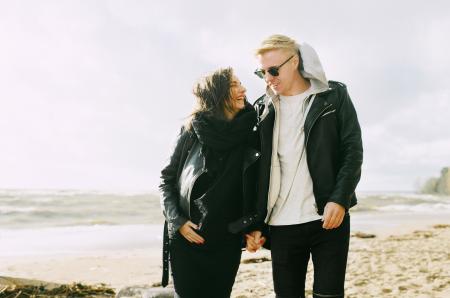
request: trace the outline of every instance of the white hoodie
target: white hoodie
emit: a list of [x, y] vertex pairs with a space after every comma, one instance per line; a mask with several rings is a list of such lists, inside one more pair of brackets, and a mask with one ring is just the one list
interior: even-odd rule
[[[306, 158], [306, 151], [304, 147], [304, 134], [303, 129], [304, 121], [316, 94], [328, 90], [328, 82], [317, 54], [312, 47], [303, 42], [299, 47], [303, 63], [303, 67], [302, 76], [310, 81], [311, 87], [303, 94], [306, 99], [307, 95], [312, 95], [309, 103], [306, 107], [305, 113], [297, 114], [303, 119], [298, 119], [292, 123], [298, 131], [296, 138], [296, 143], [292, 145], [297, 153], [290, 164], [285, 161], [282, 166], [279, 158], [280, 126], [280, 98], [267, 86], [265, 101], [266, 108], [264, 110], [266, 113], [262, 115], [262, 119], [267, 115], [269, 102], [272, 102], [275, 109], [275, 120], [273, 130], [272, 157], [267, 209], [268, 211], [265, 221], [271, 225], [286, 225], [302, 223], [322, 218], [316, 212], [314, 195], [312, 191], [312, 182], [307, 165]], [[290, 140], [282, 140], [284, 146]], [[282, 167], [284, 170], [282, 176]], [[283, 190], [281, 194], [279, 190]]]

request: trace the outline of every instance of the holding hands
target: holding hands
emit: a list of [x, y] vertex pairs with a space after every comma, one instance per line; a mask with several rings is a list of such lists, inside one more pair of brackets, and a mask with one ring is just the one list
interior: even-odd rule
[[260, 249], [263, 244], [265, 243], [266, 239], [267, 238], [263, 237], [261, 231], [254, 231], [250, 233], [245, 235], [246, 237], [246, 247], [247, 251], [251, 252], [255, 252], [259, 249]]

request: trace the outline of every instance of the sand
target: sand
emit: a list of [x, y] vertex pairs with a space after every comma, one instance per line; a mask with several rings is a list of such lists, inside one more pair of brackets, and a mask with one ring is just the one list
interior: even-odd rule
[[[346, 297], [449, 297], [450, 283], [450, 225], [443, 225], [432, 228], [401, 235], [382, 237], [368, 238], [364, 239], [353, 237], [351, 239], [346, 279]], [[271, 275], [271, 265], [269, 261], [257, 264], [241, 264], [233, 292], [233, 297], [274, 297]], [[308, 271], [306, 291], [311, 297], [312, 281], [312, 269], [311, 261]], [[265, 256], [269, 258], [270, 254], [266, 251]], [[261, 252], [258, 257], [264, 256]]]
[[[397, 233], [393, 231], [371, 238], [363, 238], [351, 237], [346, 283], [346, 297], [450, 297], [450, 225], [444, 224], [437, 226], [424, 225], [419, 230]], [[88, 284], [105, 283], [117, 289], [127, 286], [137, 286], [157, 284], [160, 280], [161, 267], [160, 250], [132, 250], [124, 252], [105, 252], [92, 255], [74, 255], [14, 257], [0, 257], [0, 276], [8, 276], [42, 280], [59, 283], [83, 282]], [[254, 254], [244, 253], [242, 262], [231, 297], [274, 297], [271, 273], [270, 251], [263, 250]], [[312, 286], [312, 267], [310, 265], [307, 282], [307, 292], [310, 296]], [[263, 262], [256, 263], [259, 259]]]
[[134, 250], [127, 252], [104, 252], [93, 255], [70, 255], [27, 257], [0, 257], [0, 276], [6, 276], [31, 279], [35, 279], [57, 283], [64, 283], [79, 282], [88, 284], [105, 283], [116, 289], [126, 286], [152, 284], [160, 280], [161, 272], [160, 266], [161, 262], [160, 253], [155, 251], [147, 250]]

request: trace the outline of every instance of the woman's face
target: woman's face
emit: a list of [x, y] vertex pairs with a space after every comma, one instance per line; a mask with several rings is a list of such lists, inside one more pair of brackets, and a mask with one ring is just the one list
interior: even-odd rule
[[230, 103], [232, 116], [236, 115], [237, 113], [245, 107], [246, 95], [246, 89], [241, 83], [239, 79], [233, 74], [231, 82], [230, 91], [231, 98], [230, 99]]

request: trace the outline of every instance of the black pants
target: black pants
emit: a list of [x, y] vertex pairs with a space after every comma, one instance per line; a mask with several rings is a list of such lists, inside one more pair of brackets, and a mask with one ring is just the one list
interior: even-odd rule
[[305, 297], [305, 281], [308, 263], [311, 254], [314, 268], [314, 274], [313, 297], [344, 297], [344, 285], [350, 234], [350, 217], [347, 213], [342, 223], [338, 228], [329, 230], [323, 229], [321, 220], [296, 225], [274, 226], [270, 226], [271, 246], [273, 277], [275, 294], [277, 298], [292, 298]]
[[177, 296], [183, 298], [200, 298], [205, 297], [229, 298], [239, 266], [241, 257], [241, 242], [239, 237], [225, 242], [221, 246], [205, 248], [200, 245], [190, 243], [178, 232], [177, 237], [171, 242], [170, 249], [170, 261], [175, 291]]

